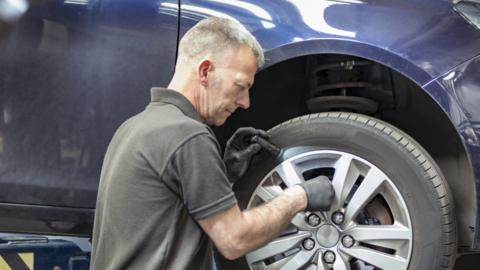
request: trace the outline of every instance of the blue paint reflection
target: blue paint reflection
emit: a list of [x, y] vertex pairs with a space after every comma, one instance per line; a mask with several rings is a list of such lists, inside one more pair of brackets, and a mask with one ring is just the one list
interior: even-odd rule
[[4, 21], [5, 22], [13, 22], [17, 20], [27, 11], [28, 7], [29, 6], [27, 1], [25, 0], [0, 0], [0, 22]]
[[312, 29], [323, 33], [352, 38], [356, 38], [356, 32], [337, 28], [334, 26], [328, 23], [325, 14], [327, 9], [337, 6], [342, 5], [363, 4], [363, 2], [355, 0], [331, 1], [314, 1], [314, 2], [307, 0], [288, 0], [298, 8], [298, 11], [306, 25]]

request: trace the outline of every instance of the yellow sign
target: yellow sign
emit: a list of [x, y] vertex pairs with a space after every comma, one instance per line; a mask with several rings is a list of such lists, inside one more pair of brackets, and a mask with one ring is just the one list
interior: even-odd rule
[[0, 253], [0, 270], [33, 270], [34, 268], [34, 253]]

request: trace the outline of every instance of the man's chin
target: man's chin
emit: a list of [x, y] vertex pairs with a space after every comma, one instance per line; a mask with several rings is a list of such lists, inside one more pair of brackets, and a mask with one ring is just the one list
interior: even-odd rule
[[206, 125], [216, 126], [220, 126], [224, 124], [229, 116], [230, 115], [223, 117], [212, 118], [206, 119], [204, 117], [204, 123], [208, 124]]
[[221, 120], [217, 121], [212, 125], [219, 126], [223, 125], [226, 121], [226, 119]]
[[212, 123], [209, 125], [219, 126], [223, 125], [226, 122], [227, 118], [223, 118], [219, 119], [213, 119]]

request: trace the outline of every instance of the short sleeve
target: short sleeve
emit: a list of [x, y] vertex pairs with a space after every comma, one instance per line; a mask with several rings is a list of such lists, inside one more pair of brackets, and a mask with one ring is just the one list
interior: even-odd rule
[[183, 143], [176, 151], [172, 157], [171, 164], [177, 179], [183, 201], [192, 217], [197, 220], [203, 219], [231, 208], [238, 203], [225, 173], [225, 166], [220, 156], [217, 141], [210, 133], [201, 133], [190, 138]]

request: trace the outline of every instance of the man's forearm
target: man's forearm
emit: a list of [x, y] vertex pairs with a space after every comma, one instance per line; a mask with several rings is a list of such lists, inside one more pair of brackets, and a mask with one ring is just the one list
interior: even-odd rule
[[307, 200], [304, 190], [298, 185], [287, 190], [271, 201], [259, 206], [242, 212], [243, 222], [237, 227], [235, 231], [240, 239], [238, 243], [239, 252], [243, 254], [260, 247], [264, 245], [280, 234], [287, 226], [295, 215], [300, 211], [305, 210]]
[[277, 197], [271, 201], [265, 204], [242, 212], [238, 206], [236, 205], [227, 210], [207, 218], [199, 220], [199, 224], [214, 242], [221, 253], [228, 259], [235, 259], [261, 246], [274, 239], [289, 223], [297, 213], [305, 209], [312, 211], [328, 211], [334, 197], [334, 191], [329, 179], [323, 175], [296, 186], [287, 189]]

